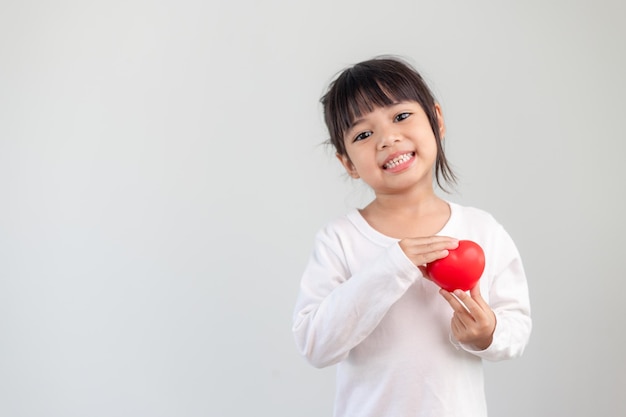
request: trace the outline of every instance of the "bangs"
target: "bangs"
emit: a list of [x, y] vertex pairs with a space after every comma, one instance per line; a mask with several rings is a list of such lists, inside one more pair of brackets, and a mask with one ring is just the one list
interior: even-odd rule
[[416, 101], [424, 108], [431, 103], [424, 103], [424, 95], [415, 87], [415, 83], [410, 79], [413, 74], [406, 76], [395, 71], [386, 71], [379, 68], [370, 68], [366, 66], [357, 66], [346, 71], [335, 81], [332, 94], [325, 96], [327, 116], [334, 115], [334, 128], [332, 133], [337, 139], [342, 138], [345, 133], [352, 125], [355, 120], [379, 107], [386, 107], [402, 101]]
[[338, 91], [337, 112], [339, 116], [340, 126], [342, 133], [349, 129], [355, 120], [379, 107], [387, 107], [402, 99], [401, 98], [389, 93], [390, 89], [381, 87], [377, 80], [364, 78], [361, 83], [354, 79], [347, 82], [342, 91]]

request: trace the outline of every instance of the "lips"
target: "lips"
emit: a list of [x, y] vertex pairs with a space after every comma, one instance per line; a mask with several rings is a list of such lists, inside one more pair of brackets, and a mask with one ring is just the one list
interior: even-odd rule
[[399, 154], [393, 156], [383, 164], [382, 168], [386, 170], [392, 170], [395, 168], [399, 167], [409, 161], [415, 156], [415, 152], [407, 152]]

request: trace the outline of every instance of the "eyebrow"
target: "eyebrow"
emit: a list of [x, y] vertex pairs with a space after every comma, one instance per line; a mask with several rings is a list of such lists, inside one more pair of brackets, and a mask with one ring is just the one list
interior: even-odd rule
[[364, 119], [362, 118], [360, 119], [355, 120], [347, 127], [346, 132], [350, 131], [353, 128], [360, 123], [364, 121]]

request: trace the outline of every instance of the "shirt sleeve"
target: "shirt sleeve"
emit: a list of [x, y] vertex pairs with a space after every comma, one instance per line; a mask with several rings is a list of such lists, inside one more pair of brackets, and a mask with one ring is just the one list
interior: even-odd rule
[[494, 259], [491, 274], [481, 286], [481, 294], [488, 294], [487, 302], [496, 315], [496, 326], [491, 344], [487, 349], [480, 351], [475, 350], [472, 346], [465, 345], [452, 340], [455, 345], [486, 360], [497, 361], [516, 358], [522, 355], [524, 350], [528, 343], [532, 327], [528, 286], [520, 255], [514, 243], [506, 231], [500, 225], [487, 255]]
[[341, 240], [327, 230], [318, 233], [313, 251], [301, 279], [300, 292], [296, 303], [293, 320], [293, 332], [298, 350], [312, 365], [319, 368], [335, 364], [347, 357], [351, 349], [363, 341], [378, 325], [389, 309], [421, 274], [419, 270], [405, 255], [398, 243], [382, 248], [378, 256], [351, 275], [346, 263]]

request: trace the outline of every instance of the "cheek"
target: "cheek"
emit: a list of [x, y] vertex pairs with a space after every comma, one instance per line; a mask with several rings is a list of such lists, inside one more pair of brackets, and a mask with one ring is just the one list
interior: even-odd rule
[[432, 150], [432, 152], [437, 153], [438, 151], [439, 146], [439, 142], [437, 138], [432, 131], [430, 131], [428, 137], [428, 142], [429, 146]]
[[431, 131], [429, 135], [421, 136], [420, 141], [418, 145], [418, 151], [423, 155], [429, 155], [434, 154], [435, 156], [438, 152], [437, 138], [434, 136]]

